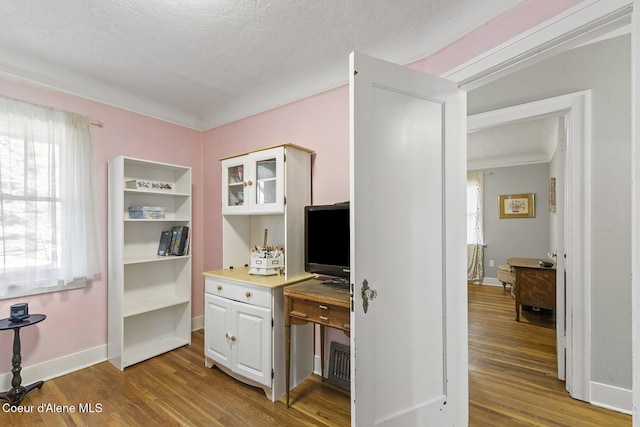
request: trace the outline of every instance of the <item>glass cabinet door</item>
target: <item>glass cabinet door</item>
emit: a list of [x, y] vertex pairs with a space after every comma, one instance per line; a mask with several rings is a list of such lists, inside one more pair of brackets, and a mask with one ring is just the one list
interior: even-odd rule
[[250, 182], [251, 201], [251, 205], [249, 209], [252, 213], [279, 213], [284, 211], [284, 151], [283, 147], [279, 147], [249, 154], [251, 159], [248, 163], [252, 169], [251, 174], [254, 182]]
[[276, 172], [276, 158], [256, 162], [256, 174], [255, 203], [260, 205], [265, 204], [272, 204], [276, 202], [276, 185], [277, 181]]
[[248, 185], [247, 180], [249, 179], [246, 175], [247, 169], [245, 165], [244, 159], [240, 158], [226, 159], [222, 163], [222, 214], [240, 214], [248, 212]]
[[284, 212], [284, 147], [278, 147], [222, 160], [222, 211], [223, 215], [240, 214], [271, 214]]
[[227, 168], [228, 180], [228, 206], [242, 206], [244, 203], [244, 187], [245, 189], [244, 180], [244, 165], [238, 165]]

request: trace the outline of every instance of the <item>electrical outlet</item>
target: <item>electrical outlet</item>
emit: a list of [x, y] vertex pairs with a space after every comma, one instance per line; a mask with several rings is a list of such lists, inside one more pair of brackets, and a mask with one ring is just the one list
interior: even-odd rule
[[489, 262], [489, 266], [492, 267], [496, 266], [495, 265], [495, 264], [494, 260], [490, 260]]

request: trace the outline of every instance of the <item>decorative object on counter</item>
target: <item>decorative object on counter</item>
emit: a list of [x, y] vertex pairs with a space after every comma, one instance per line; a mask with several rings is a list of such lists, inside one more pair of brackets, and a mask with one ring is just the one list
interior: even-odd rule
[[249, 274], [258, 275], [274, 275], [279, 274], [281, 270], [285, 267], [284, 248], [267, 244], [268, 238], [268, 229], [264, 229], [264, 233], [263, 246], [254, 246], [251, 256]]
[[500, 195], [499, 198], [499, 218], [531, 218], [535, 217], [535, 194], [530, 193], [528, 194]]
[[173, 191], [173, 185], [174, 184], [170, 183], [148, 180], [134, 179], [136, 180], [127, 180], [125, 185], [127, 189], [147, 190], [160, 191]]

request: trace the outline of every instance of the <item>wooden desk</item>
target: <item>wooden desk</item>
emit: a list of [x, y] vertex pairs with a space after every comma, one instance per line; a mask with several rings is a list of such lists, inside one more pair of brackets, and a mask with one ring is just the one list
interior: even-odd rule
[[348, 336], [350, 329], [350, 294], [348, 289], [327, 285], [322, 285], [320, 280], [314, 279], [290, 286], [284, 288], [285, 310], [285, 327], [286, 349], [285, 353], [286, 375], [286, 399], [287, 407], [290, 407], [290, 363], [291, 341], [291, 325], [301, 325], [310, 322], [320, 325], [321, 341], [321, 370], [324, 375], [324, 344], [325, 326], [343, 330]]
[[[555, 264], [552, 260], [544, 259], [522, 258], [510, 258], [506, 261], [514, 269], [515, 285], [514, 295], [516, 299], [516, 321], [519, 321], [521, 305], [524, 305], [548, 309], [555, 310], [556, 306], [556, 271]], [[540, 264], [541, 261], [553, 263], [552, 267], [542, 267]]]

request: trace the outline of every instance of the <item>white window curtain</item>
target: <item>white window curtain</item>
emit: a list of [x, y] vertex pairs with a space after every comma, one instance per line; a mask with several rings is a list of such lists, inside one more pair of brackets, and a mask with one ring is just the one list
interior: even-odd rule
[[90, 118], [6, 98], [0, 98], [0, 299], [80, 287], [99, 273], [101, 260], [96, 203], [95, 163], [90, 134]]
[[469, 172], [467, 175], [467, 236], [468, 258], [468, 268], [467, 273], [469, 281], [481, 281], [484, 275], [483, 269], [484, 247], [483, 222], [483, 172]]

